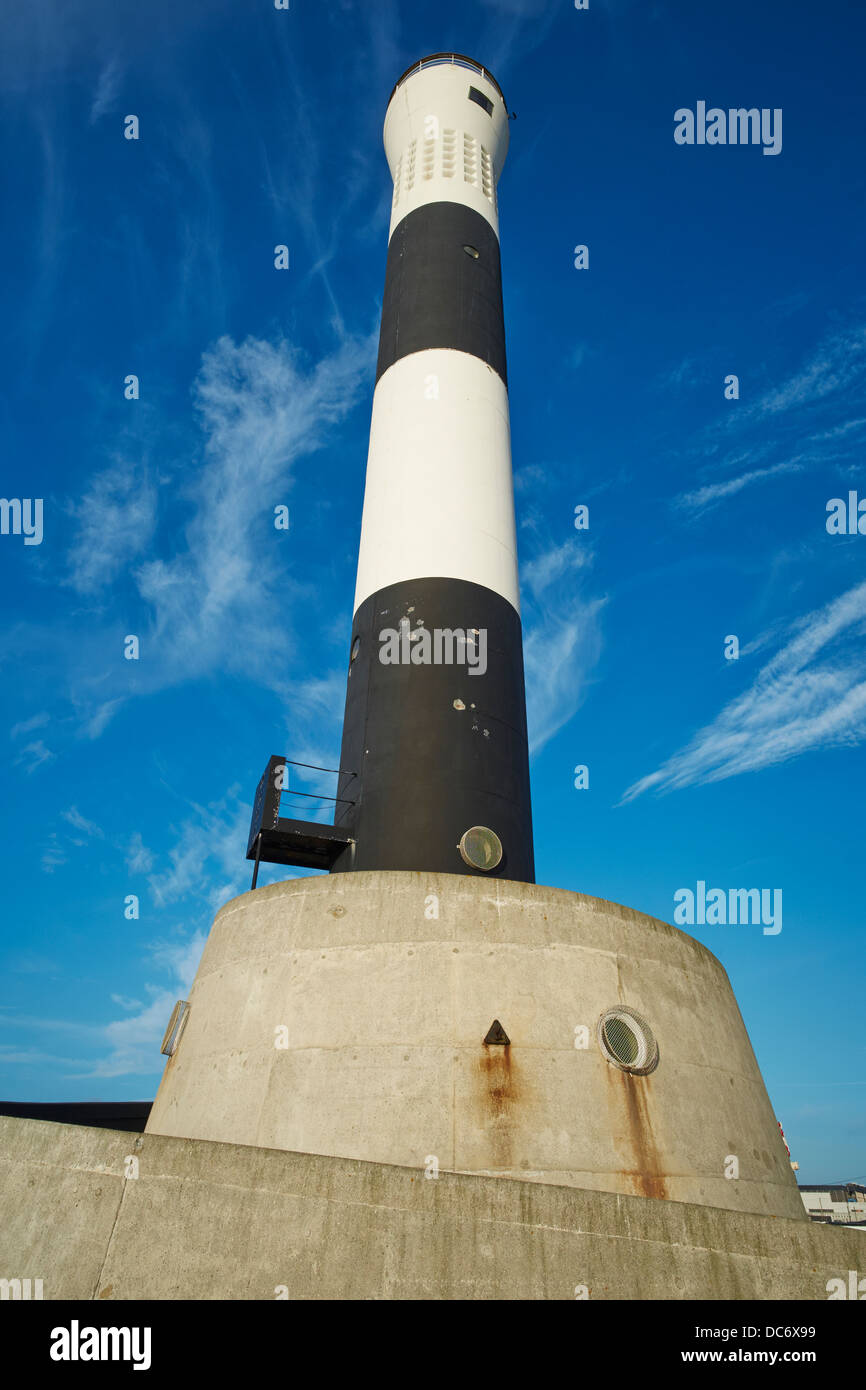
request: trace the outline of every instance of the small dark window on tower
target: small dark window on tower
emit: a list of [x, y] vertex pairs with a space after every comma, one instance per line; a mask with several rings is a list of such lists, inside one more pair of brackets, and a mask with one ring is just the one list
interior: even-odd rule
[[358, 655], [360, 648], [360, 636], [356, 635], [352, 644], [350, 655], [350, 663], [355, 661]]
[[479, 105], [492, 117], [494, 108], [492, 102], [479, 90], [474, 87], [470, 86], [469, 93], [469, 99]]

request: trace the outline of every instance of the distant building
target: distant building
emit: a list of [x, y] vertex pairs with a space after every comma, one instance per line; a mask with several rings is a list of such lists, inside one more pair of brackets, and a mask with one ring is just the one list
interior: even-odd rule
[[866, 1227], [866, 1186], [852, 1182], [836, 1185], [800, 1185], [799, 1189], [806, 1210], [811, 1220], [817, 1222]]

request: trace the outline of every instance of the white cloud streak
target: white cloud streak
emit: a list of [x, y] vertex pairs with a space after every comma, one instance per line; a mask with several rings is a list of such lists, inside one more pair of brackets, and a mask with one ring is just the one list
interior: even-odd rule
[[[194, 894], [214, 909], [246, 887], [250, 871], [245, 859], [250, 813], [249, 801], [240, 799], [234, 789], [221, 800], [208, 806], [192, 805], [193, 814], [172, 835], [172, 846], [169, 852], [170, 868], [150, 871], [148, 881], [156, 906], [160, 908]], [[143, 845], [137, 844], [135, 850], [139, 864], [154, 858]]]
[[276, 567], [268, 558], [265, 542], [273, 533], [273, 507], [287, 501], [292, 463], [322, 446], [329, 426], [342, 419], [354, 405], [371, 360], [372, 341], [344, 339], [336, 352], [305, 373], [296, 352], [285, 342], [275, 344], [251, 338], [238, 345], [224, 336], [204, 357], [194, 394], [205, 439], [205, 462], [194, 488], [195, 513], [186, 530], [186, 546], [170, 558], [147, 561], [137, 572], [138, 591], [152, 609], [151, 651], [158, 661], [163, 682], [195, 676], [214, 669], [233, 670], [274, 682], [275, 674], [272, 626], [264, 619], [275, 603]]
[[77, 807], [73, 805], [67, 810], [61, 812], [63, 818], [75, 828], [90, 837], [104, 838], [104, 832], [98, 825], [88, 820], [78, 811]]
[[94, 477], [82, 499], [71, 508], [77, 527], [76, 535], [67, 557], [68, 573], [67, 583], [80, 594], [94, 594], [112, 583], [123, 569], [146, 549], [152, 538], [156, 522], [156, 490], [144, 474], [139, 476], [130, 461], [120, 461]]
[[818, 347], [802, 368], [790, 376], [780, 387], [771, 389], [760, 398], [752, 409], [759, 415], [773, 415], [795, 408], [813, 405], [845, 388], [862, 375], [866, 366], [866, 327], [857, 327], [849, 331], [828, 336]]
[[536, 754], [570, 721], [583, 699], [590, 675], [599, 658], [601, 647], [600, 614], [606, 600], [586, 597], [575, 585], [574, 575], [591, 566], [592, 555], [585, 544], [573, 539], [549, 548], [521, 566], [521, 585], [530, 600], [524, 619], [524, 652], [530, 753]]
[[666, 792], [688, 786], [706, 784], [781, 763], [816, 749], [861, 742], [866, 734], [866, 660], [861, 643], [866, 621], [866, 583], [856, 586], [799, 622], [777, 654], [763, 667], [749, 689], [728, 704], [712, 723], [697, 732], [689, 744], [650, 774], [633, 783], [623, 795], [621, 805], [651, 790]]
[[114, 55], [105, 63], [100, 72], [90, 112], [90, 125], [94, 124], [105, 114], [113, 108], [117, 99], [123, 74], [123, 67], [118, 58]]
[[728, 404], [723, 416], [698, 434], [688, 453], [704, 455], [698, 476], [703, 485], [674, 498], [673, 505], [683, 513], [698, 513], [734, 497], [753, 485], [811, 468], [825, 468], [860, 458], [860, 432], [866, 423], [862, 412], [866, 399], [866, 325], [827, 334], [781, 383], [756, 395], [753, 383], [738, 402]]
[[795, 461], [790, 461], [762, 469], [758, 469], [718, 483], [710, 484], [691, 492], [682, 495], [676, 499], [676, 505], [682, 509], [704, 510], [722, 499], [733, 495], [754, 484], [776, 475], [803, 471], [803, 465]]
[[35, 771], [45, 763], [53, 761], [57, 755], [47, 747], [43, 740], [38, 740], [24, 746], [14, 760], [16, 766], [21, 766], [28, 775], [32, 775]]
[[[137, 1014], [110, 1022], [102, 1031], [110, 1046], [109, 1054], [79, 1076], [108, 1078], [134, 1074], [149, 1075], [160, 1069], [159, 1045], [177, 999], [187, 997], [205, 944], [205, 934], [199, 931], [187, 940], [172, 944], [159, 943], [151, 947], [152, 962], [170, 975], [170, 986], [145, 985], [151, 999]], [[112, 1000], [125, 1010], [138, 1002], [113, 995]]]

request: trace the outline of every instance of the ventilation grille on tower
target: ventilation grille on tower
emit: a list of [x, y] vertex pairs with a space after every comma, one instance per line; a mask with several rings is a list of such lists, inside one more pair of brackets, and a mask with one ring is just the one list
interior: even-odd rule
[[407, 193], [411, 191], [414, 186], [415, 178], [417, 140], [410, 143], [407, 159], [407, 172], [406, 187]]
[[477, 187], [478, 181], [477, 142], [474, 137], [464, 133], [463, 143], [464, 181]]
[[601, 1049], [606, 1058], [620, 1069], [636, 1074], [648, 1074], [658, 1065], [659, 1053], [657, 1042], [647, 1021], [633, 1009], [623, 1006], [618, 1006], [605, 1011], [599, 1020], [598, 1037]]
[[442, 131], [441, 137], [412, 141], [397, 163], [394, 175], [393, 209], [408, 201], [416, 185], [416, 177], [421, 186], [438, 178], [453, 180], [462, 173], [463, 182], [479, 190], [495, 210], [497, 203], [493, 161], [490, 152], [474, 136], [449, 128]]
[[444, 177], [452, 178], [456, 170], [456, 131], [452, 129], [446, 129], [443, 134], [442, 163], [442, 172]]

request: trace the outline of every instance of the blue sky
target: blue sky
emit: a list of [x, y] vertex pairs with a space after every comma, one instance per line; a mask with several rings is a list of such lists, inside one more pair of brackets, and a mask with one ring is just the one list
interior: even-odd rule
[[[149, 1098], [163, 1069], [158, 1045], [173, 1002], [188, 989], [214, 909], [250, 883], [244, 855], [252, 792], [271, 752], [333, 767], [337, 763], [391, 192], [380, 132], [390, 87], [412, 60], [437, 49], [467, 52], [492, 68], [516, 117], [499, 196], [530, 719], [537, 880], [625, 903], [671, 922], [679, 887], [782, 888], [783, 930], [707, 925], [691, 929], [726, 966], [802, 1181], [864, 1178], [866, 1048], [862, 1027], [866, 537], [827, 535], [826, 502], [866, 486], [866, 351], [862, 67], [866, 15], [857, 3], [666, 3], [596, 0], [579, 13], [569, 0], [293, 2], [286, 13], [261, 0], [31, 2], [5, 14], [0, 69], [4, 169], [0, 406], [3, 496], [45, 499], [42, 545], [0, 535], [3, 765], [0, 1095], [8, 1099]], [[676, 145], [673, 112], [697, 104], [783, 109], [783, 150]], [[140, 636], [140, 660], [124, 661], [123, 638]], [[291, 270], [274, 270], [274, 247], [289, 245]], [[140, 400], [124, 400], [126, 374], [140, 376]], [[289, 532], [272, 527], [277, 504], [290, 507]], [[122, 138], [128, 113], [140, 117], [139, 141]], [[574, 269], [575, 244], [589, 246], [589, 270]], [[140, 896], [140, 919], [124, 919], [126, 895]], [[590, 506], [589, 530], [572, 525], [577, 504]], [[589, 789], [573, 788], [575, 765], [589, 766]], [[724, 399], [727, 374], [739, 376], [739, 400]], [[739, 637], [739, 660], [724, 659], [727, 635]]]

